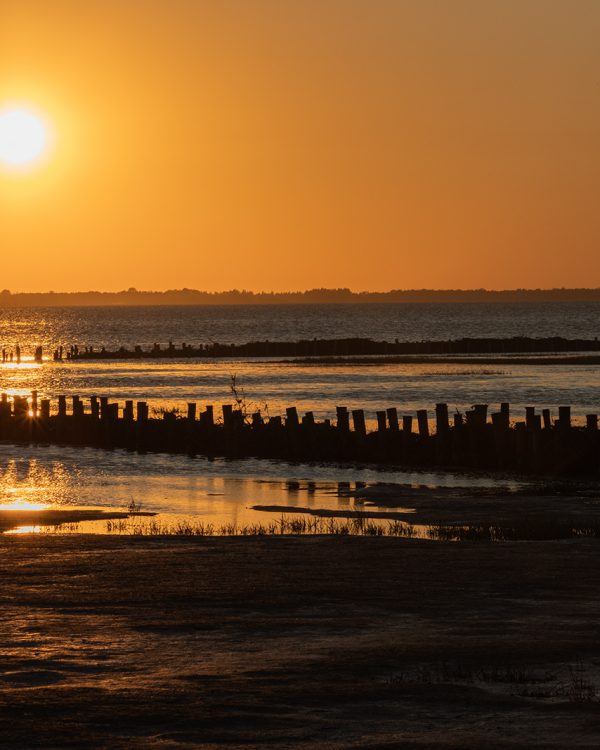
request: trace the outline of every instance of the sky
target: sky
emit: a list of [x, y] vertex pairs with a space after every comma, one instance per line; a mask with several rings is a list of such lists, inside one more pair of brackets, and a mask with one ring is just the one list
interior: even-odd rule
[[41, 117], [49, 129], [49, 144], [43, 159], [18, 171], [0, 165], [0, 286], [16, 291], [198, 288], [213, 291], [235, 288], [278, 291], [347, 286], [355, 290], [600, 286], [600, 1], [585, 0], [212, 0], [2, 0], [0, 7], [0, 108], [20, 107]]

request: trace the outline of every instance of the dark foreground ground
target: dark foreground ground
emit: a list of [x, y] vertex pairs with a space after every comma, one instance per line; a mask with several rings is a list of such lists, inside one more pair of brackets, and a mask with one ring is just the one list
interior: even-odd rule
[[599, 748], [600, 742], [600, 594], [600, 541], [582, 539], [556, 542], [446, 543], [388, 538], [138, 538], [43, 536], [0, 537], [0, 746], [10, 748], [422, 748], [560, 748]]

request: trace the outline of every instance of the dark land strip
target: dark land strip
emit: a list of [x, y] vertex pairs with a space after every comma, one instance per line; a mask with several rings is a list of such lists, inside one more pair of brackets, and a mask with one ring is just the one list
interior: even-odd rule
[[600, 744], [600, 717], [596, 695], [600, 682], [600, 558], [597, 541], [455, 544], [385, 538], [248, 538], [163, 539], [69, 536], [0, 537], [1, 605], [0, 729], [2, 746], [14, 748], [378, 748], [597, 748]]
[[[364, 338], [310, 339], [295, 341], [254, 341], [238, 344], [225, 344], [217, 342], [195, 345], [183, 343], [179, 346], [171, 342], [166, 346], [156, 343], [148, 350], [137, 344], [133, 349], [122, 346], [114, 351], [88, 345], [74, 344], [56, 349], [53, 356], [56, 361], [69, 360], [112, 360], [182, 358], [245, 358], [301, 357], [308, 358], [350, 356], [399, 355], [505, 354], [536, 353], [600, 352], [600, 343], [599, 339], [568, 339], [560, 337], [536, 338], [532, 337], [488, 338], [483, 337], [451, 340], [409, 341], [378, 341]], [[38, 348], [36, 358], [41, 361], [43, 352]]]

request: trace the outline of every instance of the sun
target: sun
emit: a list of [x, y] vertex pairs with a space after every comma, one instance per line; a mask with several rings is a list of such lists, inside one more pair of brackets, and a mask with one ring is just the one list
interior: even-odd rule
[[25, 109], [11, 109], [0, 110], [0, 162], [9, 167], [19, 168], [28, 166], [38, 161], [44, 154], [48, 145], [48, 128], [40, 117]]

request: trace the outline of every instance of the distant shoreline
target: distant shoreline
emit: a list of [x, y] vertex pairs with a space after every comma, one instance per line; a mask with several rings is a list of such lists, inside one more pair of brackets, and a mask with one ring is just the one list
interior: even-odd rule
[[0, 292], [0, 309], [30, 307], [162, 306], [277, 305], [416, 303], [484, 303], [552, 302], [600, 302], [600, 288], [515, 289], [511, 290], [461, 289], [438, 290], [432, 289], [393, 290], [386, 292], [355, 292], [349, 289], [317, 289], [293, 292], [257, 292], [233, 290], [220, 292], [211, 292], [189, 289], [158, 291], [141, 291], [131, 288], [120, 292], [85, 291], [81, 292], [11, 292], [7, 290]]

